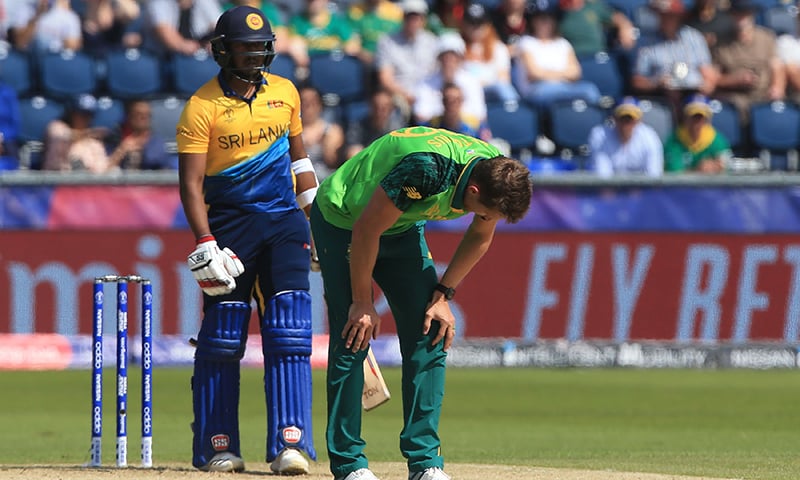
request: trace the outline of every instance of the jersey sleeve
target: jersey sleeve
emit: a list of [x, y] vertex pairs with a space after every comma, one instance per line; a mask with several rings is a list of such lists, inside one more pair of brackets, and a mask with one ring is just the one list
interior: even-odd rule
[[194, 102], [190, 100], [186, 104], [179, 120], [176, 126], [176, 140], [179, 153], [207, 153], [209, 145], [209, 138], [211, 127], [211, 113], [198, 102]]
[[291, 114], [289, 129], [289, 136], [296, 136], [301, 134], [303, 130], [301, 118], [301, 104], [298, 90], [292, 85], [291, 89], [292, 101], [294, 108]]
[[443, 192], [456, 183], [460, 170], [455, 162], [448, 158], [433, 152], [415, 152], [406, 156], [381, 180], [380, 185], [398, 209], [405, 212], [415, 201], [419, 201]]

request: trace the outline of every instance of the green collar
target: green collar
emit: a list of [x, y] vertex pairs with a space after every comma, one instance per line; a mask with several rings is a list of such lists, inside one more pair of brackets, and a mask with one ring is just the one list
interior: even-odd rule
[[474, 167], [479, 161], [485, 160], [485, 158], [477, 157], [472, 160], [464, 167], [457, 180], [453, 198], [451, 202], [451, 208], [455, 210], [459, 210], [463, 211], [464, 207], [464, 196], [466, 187], [467, 187], [469, 178]]

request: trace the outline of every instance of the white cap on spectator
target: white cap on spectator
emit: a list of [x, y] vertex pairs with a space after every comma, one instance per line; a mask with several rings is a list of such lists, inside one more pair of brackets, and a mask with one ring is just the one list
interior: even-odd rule
[[423, 15], [427, 14], [429, 10], [427, 0], [402, 0], [401, 5], [402, 10], [404, 14], [409, 14], [414, 13]]
[[438, 54], [440, 55], [447, 52], [453, 52], [463, 56], [465, 53], [465, 42], [459, 33], [453, 32], [447, 32], [440, 35], [438, 43]]

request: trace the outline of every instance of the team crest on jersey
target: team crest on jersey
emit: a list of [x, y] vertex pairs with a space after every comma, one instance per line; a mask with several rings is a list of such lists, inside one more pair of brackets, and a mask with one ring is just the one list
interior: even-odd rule
[[223, 114], [225, 118], [225, 121], [229, 123], [234, 121], [235, 120], [234, 116], [234, 112], [232, 108], [227, 108], [224, 112]]
[[422, 198], [422, 195], [417, 191], [415, 187], [413, 187], [403, 186], [402, 189], [406, 194], [408, 198], [415, 200], [418, 200]]
[[230, 437], [225, 434], [218, 434], [211, 437], [211, 442], [212, 446], [215, 451], [227, 451], [230, 446]]
[[290, 426], [282, 429], [282, 435], [283, 439], [286, 444], [295, 444], [299, 443], [302, 437], [302, 430], [295, 426]]
[[246, 18], [246, 25], [253, 30], [260, 30], [264, 25], [263, 20], [259, 15], [255, 13], [250, 13]]

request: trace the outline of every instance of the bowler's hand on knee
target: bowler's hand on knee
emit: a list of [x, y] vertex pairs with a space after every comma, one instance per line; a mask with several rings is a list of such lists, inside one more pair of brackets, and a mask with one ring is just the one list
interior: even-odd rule
[[341, 336], [345, 341], [346, 347], [354, 352], [367, 349], [369, 345], [370, 340], [376, 338], [379, 333], [380, 325], [381, 320], [371, 302], [354, 302], [349, 309], [348, 321], [345, 325]]
[[[426, 311], [422, 334], [427, 335], [431, 328], [438, 328], [436, 335], [432, 340], [431, 344], [435, 345], [444, 338], [443, 349], [446, 352], [450, 347], [455, 336], [455, 318], [451, 311], [447, 301], [441, 297], [436, 300], [430, 302]], [[438, 324], [434, 326], [434, 321]]]

